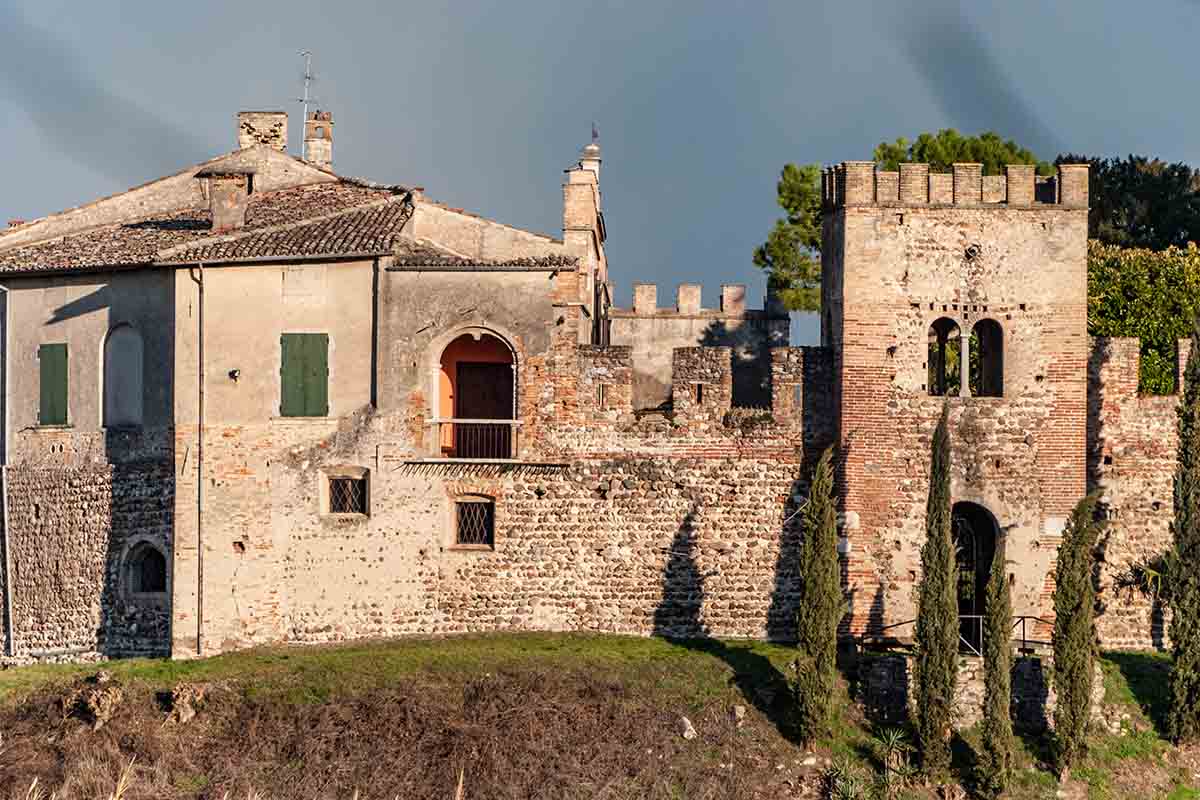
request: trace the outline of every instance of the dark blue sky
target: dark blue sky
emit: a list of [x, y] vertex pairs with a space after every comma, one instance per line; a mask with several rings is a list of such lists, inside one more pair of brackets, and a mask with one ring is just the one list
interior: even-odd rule
[[[605, 156], [602, 178], [612, 272], [620, 303], [628, 303], [633, 280], [657, 281], [667, 299], [678, 282], [704, 282], [706, 304], [715, 306], [721, 282], [746, 282], [756, 303], [766, 284], [749, 256], [775, 219], [774, 182], [782, 163], [868, 158], [878, 141], [949, 126], [972, 132], [995, 128], [1051, 160], [1059, 150], [1116, 155], [1138, 152], [1200, 164], [1200, 108], [1194, 94], [1200, 1], [951, 3], [837, 2], [721, 3], [689, 2], [333, 2], [81, 3], [0, 1], [0, 219], [35, 217], [127, 188], [234, 147], [234, 112], [244, 108], [289, 108], [293, 143], [299, 134], [300, 48], [315, 52], [316, 95], [335, 118], [334, 162], [340, 173], [427, 187], [429, 196], [522, 227], [559, 234], [561, 170], [572, 163], [596, 119]], [[793, 337], [808, 341], [813, 327], [802, 321]]]

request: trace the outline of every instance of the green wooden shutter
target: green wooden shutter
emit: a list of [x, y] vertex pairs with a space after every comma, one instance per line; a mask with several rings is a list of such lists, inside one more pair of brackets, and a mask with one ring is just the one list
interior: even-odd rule
[[68, 397], [68, 350], [66, 342], [40, 345], [38, 353], [40, 372], [40, 401], [38, 422], [42, 425], [66, 425], [68, 421], [67, 403]]
[[307, 334], [307, 356], [305, 360], [305, 384], [304, 391], [306, 412], [308, 416], [328, 416], [328, 334]]
[[282, 334], [281, 339], [281, 416], [326, 416], [328, 412], [328, 334]]

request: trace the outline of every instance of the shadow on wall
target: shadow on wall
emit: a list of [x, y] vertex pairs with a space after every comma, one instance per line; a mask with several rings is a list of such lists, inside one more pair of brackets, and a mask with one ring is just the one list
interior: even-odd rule
[[724, 320], [711, 322], [700, 337], [699, 345], [707, 347], [729, 346], [732, 350], [732, 406], [737, 407], [769, 408], [771, 404], [771, 347], [788, 345], [787, 334], [772, 329], [770, 319], [747, 319], [732, 328]]
[[696, 541], [697, 508], [694, 504], [677, 527], [662, 578], [662, 599], [654, 614], [654, 634], [672, 641], [682, 647], [714, 656], [728, 665], [733, 672], [732, 680], [746, 701], [763, 713], [785, 737], [792, 739], [791, 696], [787, 679], [765, 656], [755, 652], [752, 643], [730, 645], [715, 639], [707, 638], [707, 629], [703, 621], [704, 575], [698, 563], [698, 549]]
[[[111, 498], [98, 638], [100, 653], [110, 657], [167, 657], [171, 650], [171, 607], [176, 475], [174, 451], [175, 359], [174, 286], [167, 280], [153, 321], [144, 309], [109, 307], [110, 329], [103, 344], [101, 407], [104, 418], [106, 464], [111, 476]], [[77, 314], [90, 310], [85, 304], [74, 309]], [[108, 297], [119, 296], [109, 286]]]

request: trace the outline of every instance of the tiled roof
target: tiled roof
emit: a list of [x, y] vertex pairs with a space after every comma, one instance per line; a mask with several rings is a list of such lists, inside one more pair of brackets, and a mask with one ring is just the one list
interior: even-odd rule
[[483, 269], [492, 268], [520, 268], [552, 270], [567, 267], [575, 267], [578, 263], [578, 257], [563, 255], [538, 256], [496, 260], [468, 258], [438, 247], [431, 243], [423, 242], [415, 246], [412, 252], [396, 252], [392, 262], [393, 267], [404, 268], [436, 267], [452, 269], [457, 268]]
[[[248, 257], [270, 255], [313, 254], [354, 241], [365, 247], [382, 238], [389, 223], [403, 224], [393, 208], [383, 212], [381, 203], [402, 193], [398, 187], [377, 188], [350, 181], [308, 185], [249, 196], [245, 224], [234, 236]], [[45, 272], [152, 263], [165, 251], [195, 245], [190, 250], [220, 252], [231, 237], [212, 234], [210, 212], [206, 209], [193, 209], [95, 228], [62, 237], [6, 249], [0, 237], [0, 272]], [[331, 223], [327, 216], [369, 205], [373, 207]], [[316, 237], [310, 242], [298, 242], [303, 235]], [[317, 224], [292, 227], [307, 220]], [[271, 245], [279, 246], [280, 252], [270, 252]], [[247, 236], [258, 230], [263, 236]], [[397, 201], [386, 205], [404, 206]]]
[[248, 233], [243, 230], [232, 235], [220, 236], [160, 253], [159, 261], [171, 263], [214, 262], [295, 256], [296, 257], [391, 252], [394, 243], [411, 214], [412, 206], [399, 197], [310, 220]]

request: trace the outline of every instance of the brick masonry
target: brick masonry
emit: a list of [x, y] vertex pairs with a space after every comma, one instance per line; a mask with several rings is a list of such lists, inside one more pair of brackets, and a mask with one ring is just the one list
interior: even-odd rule
[[[789, 638], [795, 601], [798, 517], [812, 466], [824, 448], [836, 444], [844, 574], [852, 605], [845, 629], [857, 633], [913, 618], [932, 431], [944, 402], [949, 404], [954, 445], [953, 499], [981, 505], [1008, 535], [1018, 613], [1049, 618], [1054, 556], [1066, 515], [1090, 485], [1103, 487], [1111, 525], [1105, 540], [1099, 627], [1105, 646], [1162, 646], [1161, 610], [1119, 580], [1132, 563], [1161, 551], [1168, 539], [1176, 399], [1137, 396], [1136, 342], [1086, 338], [1086, 183], [1071, 175], [1044, 190], [1029, 171], [1010, 170], [1002, 183], [965, 168], [941, 177], [907, 164], [894, 178], [851, 163], [826, 175], [822, 347], [768, 347], [754, 358], [761, 403], [738, 403], [739, 343], [687, 339], [639, 340], [655, 318], [704, 317], [698, 289], [681, 292], [677, 310], [628, 313], [631, 341], [597, 344], [589, 305], [604, 254], [581, 250], [579, 268], [486, 272], [389, 270], [387, 262], [327, 267], [328, 303], [294, 306], [266, 268], [223, 268], [205, 273], [207, 297], [251, 313], [227, 313], [207, 344], [208, 411], [202, 437], [196, 421], [196, 282], [176, 272], [170, 426], [139, 437], [77, 429], [20, 431], [8, 471], [13, 647], [19, 657], [69, 650], [115, 655], [169, 652], [180, 658], [274, 641], [321, 642], [406, 634], [524, 629]], [[513, 352], [518, 421], [515, 460], [488, 464], [439, 461], [437, 365], [443, 348], [460, 335], [501, 337]], [[932, 397], [928, 390], [928, 330], [942, 316], [967, 330], [985, 318], [1003, 329], [1003, 392], [1000, 397]], [[287, 330], [330, 330], [331, 418], [281, 418], [275, 409], [278, 333]], [[166, 598], [138, 598], [127, 592], [127, 555], [142, 542], [161, 548], [170, 563]], [[494, 500], [495, 548], [454, 545], [455, 501], [465, 496]], [[571, 178], [564, 229], [595, 248], [596, 184]], [[369, 480], [368, 514], [329, 514], [323, 492], [329, 477], [350, 472]], [[761, 321], [761, 341], [772, 344], [770, 314], [745, 311], [738, 287], [726, 287], [715, 320]], [[446, 213], [427, 211], [423, 222], [439, 240], [473, 236]], [[650, 410], [638, 395], [651, 371], [671, 402]], [[515, 234], [497, 245], [520, 254], [523, 240]], [[657, 345], [653, 370], [641, 357]], [[543, 236], [526, 249], [551, 247]]]

